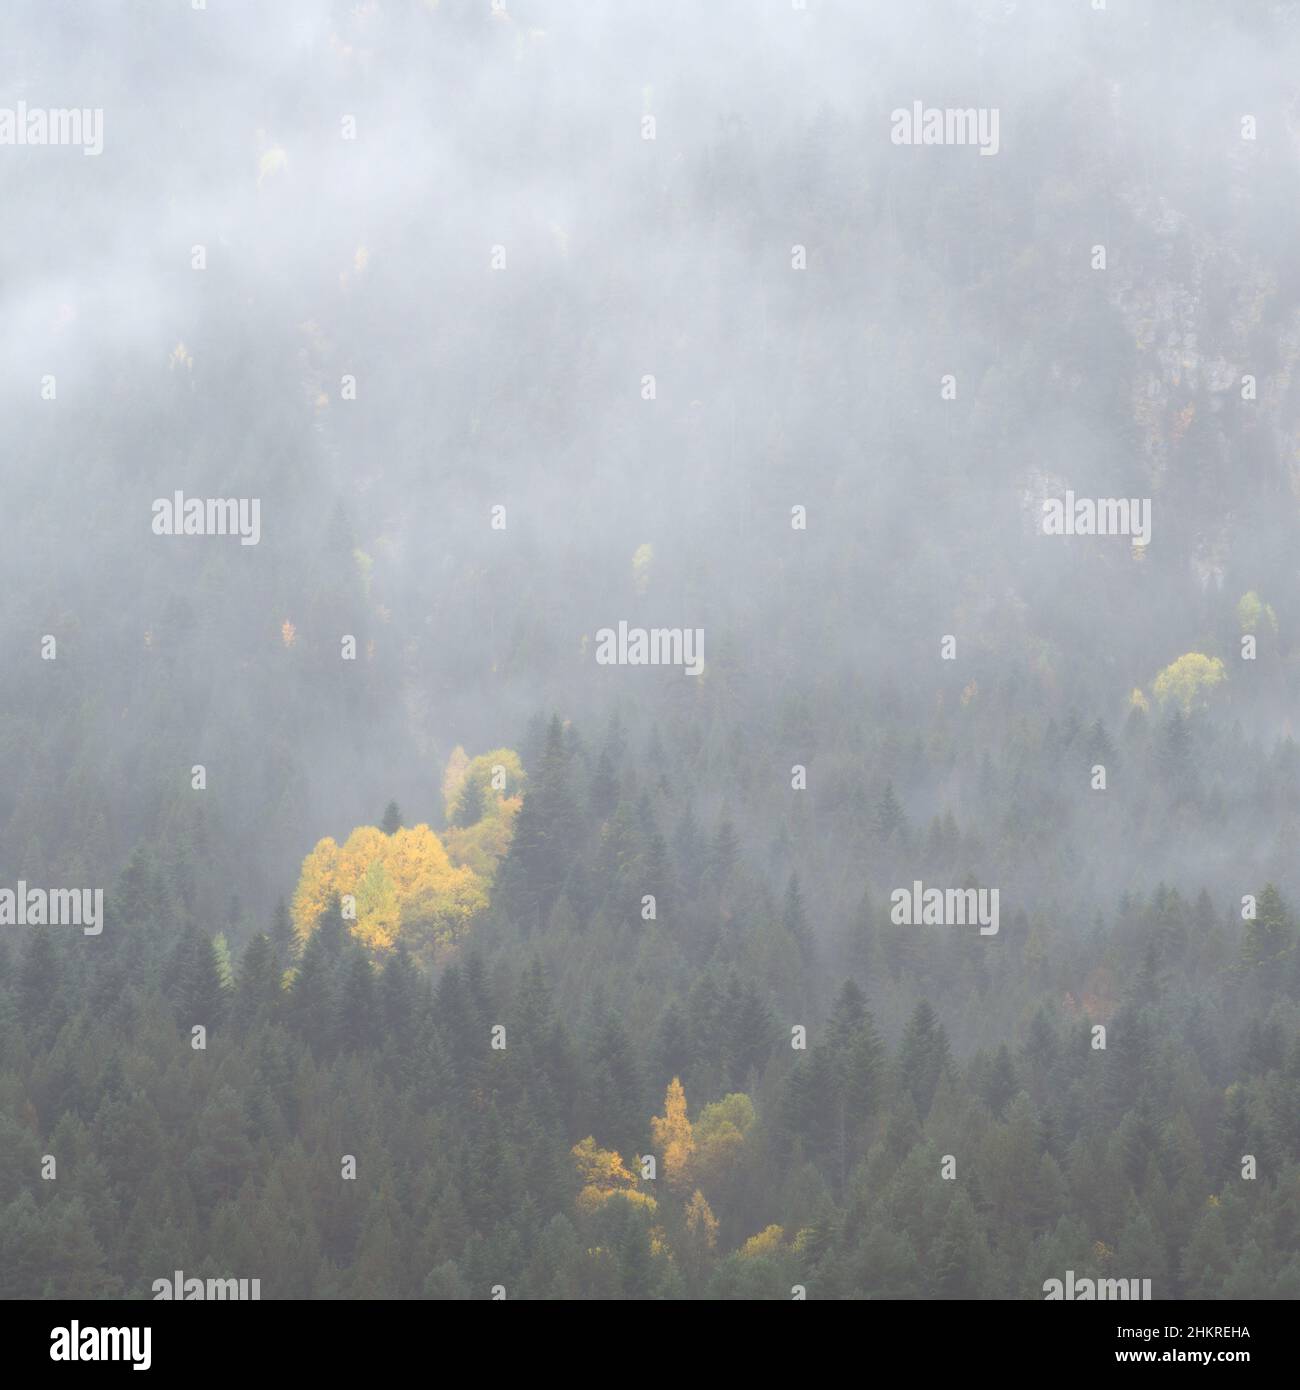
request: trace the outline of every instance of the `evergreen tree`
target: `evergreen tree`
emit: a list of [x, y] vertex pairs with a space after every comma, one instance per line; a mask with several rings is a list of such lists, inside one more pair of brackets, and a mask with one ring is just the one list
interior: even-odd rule
[[939, 1081], [950, 1065], [950, 1052], [946, 1033], [927, 1000], [922, 1000], [916, 1007], [906, 1027], [898, 1055], [899, 1082], [912, 1098], [919, 1114], [923, 1117], [927, 1114]]
[[265, 933], [258, 933], [250, 942], [245, 951], [239, 967], [231, 1009], [232, 1023], [241, 1030], [251, 1027], [255, 1022], [270, 1020], [276, 1016], [281, 996], [281, 969], [270, 939]]
[[894, 789], [892, 781], [887, 781], [878, 803], [876, 814], [876, 829], [881, 839], [888, 843], [904, 837], [906, 830], [906, 823], [903, 810]]
[[1001, 1120], [1009, 1103], [1019, 1090], [1019, 1086], [1014, 1065], [1007, 1047], [1004, 1042], [999, 1047], [994, 1059], [992, 1068], [985, 1085], [984, 1098], [994, 1116]]
[[618, 800], [618, 786], [612, 761], [608, 750], [602, 750], [598, 758], [590, 789], [590, 803], [592, 815], [598, 820], [604, 820], [613, 812]]
[[481, 820], [486, 811], [486, 802], [482, 781], [472, 774], [466, 778], [460, 793], [453, 818], [453, 824], [460, 827], [467, 827], [475, 825]]

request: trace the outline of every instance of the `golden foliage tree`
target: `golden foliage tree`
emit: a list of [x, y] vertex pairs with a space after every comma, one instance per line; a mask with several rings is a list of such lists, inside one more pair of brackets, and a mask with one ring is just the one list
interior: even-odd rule
[[696, 1188], [686, 1207], [686, 1226], [688, 1237], [697, 1252], [712, 1252], [716, 1247], [719, 1224], [702, 1192]]
[[469, 867], [453, 865], [442, 843], [426, 824], [421, 824], [386, 835], [375, 826], [357, 827], [341, 847], [331, 838], [322, 839], [304, 861], [292, 908], [294, 926], [301, 939], [311, 934], [331, 894], [350, 895], [356, 899], [356, 918], [351, 930], [358, 939], [376, 951], [392, 950], [400, 938], [418, 955], [438, 960], [457, 945], [474, 917], [488, 905], [487, 883]]
[[579, 1210], [589, 1214], [616, 1196], [643, 1206], [652, 1212], [656, 1207], [655, 1199], [639, 1190], [637, 1176], [626, 1168], [620, 1155], [616, 1151], [599, 1149], [590, 1135], [570, 1150], [583, 1184], [577, 1200]]
[[450, 824], [455, 821], [464, 796], [471, 785], [482, 795], [484, 814], [491, 813], [492, 803], [521, 796], [526, 779], [520, 758], [513, 749], [499, 748], [470, 759], [459, 745], [453, 752], [445, 771], [442, 786], [446, 819]]
[[784, 1240], [784, 1232], [781, 1226], [773, 1224], [768, 1226], [761, 1232], [748, 1239], [740, 1250], [740, 1255], [746, 1259], [757, 1258], [776, 1253], [782, 1249]]
[[652, 1117], [651, 1124], [653, 1142], [662, 1159], [664, 1180], [672, 1188], [685, 1189], [692, 1182], [692, 1161], [695, 1150], [694, 1133], [687, 1114], [687, 1102], [680, 1078], [674, 1077], [666, 1089], [664, 1115]]
[[469, 765], [469, 758], [462, 746], [457, 745], [450, 756], [444, 772], [442, 790], [446, 815], [450, 818], [451, 810], [455, 805]]
[[1153, 687], [1154, 693], [1162, 706], [1173, 700], [1186, 714], [1206, 700], [1209, 690], [1228, 678], [1222, 660], [1193, 652], [1184, 654], [1162, 670], [1156, 677]]
[[443, 837], [452, 862], [472, 868], [480, 877], [490, 880], [509, 846], [516, 817], [521, 807], [525, 775], [517, 753], [503, 747], [470, 759], [459, 745], [449, 759], [442, 786], [448, 828]]
[[455, 949], [477, 916], [487, 907], [492, 877], [509, 847], [526, 777], [516, 752], [501, 748], [471, 759], [457, 746], [448, 762], [441, 788], [449, 818], [470, 799], [476, 809], [469, 823], [451, 826], [441, 838], [426, 824], [400, 828], [389, 836], [376, 826], [357, 826], [342, 845], [327, 836], [305, 857], [292, 904], [293, 922], [303, 940], [313, 931], [332, 894], [349, 895], [357, 902], [352, 934], [377, 953], [392, 950], [401, 941], [417, 956], [435, 964]]

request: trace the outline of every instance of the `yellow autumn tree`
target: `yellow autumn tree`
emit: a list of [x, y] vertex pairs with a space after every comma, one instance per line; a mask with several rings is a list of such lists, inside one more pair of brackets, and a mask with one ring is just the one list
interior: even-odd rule
[[802, 1227], [796, 1234], [791, 1242], [791, 1249], [797, 1254], [804, 1255], [810, 1252], [813, 1248], [818, 1236], [816, 1229], [812, 1227]]
[[632, 558], [632, 572], [635, 591], [638, 595], [645, 595], [649, 589], [654, 556], [653, 546], [649, 543], [644, 543], [637, 548]]
[[355, 898], [356, 912], [352, 935], [377, 952], [391, 951], [401, 941], [417, 956], [436, 964], [457, 948], [477, 916], [488, 906], [490, 884], [510, 845], [516, 816], [521, 806], [525, 774], [517, 752], [502, 747], [471, 759], [459, 745], [449, 758], [441, 788], [450, 826], [441, 838], [424, 823], [388, 835], [376, 826], [357, 826], [342, 845], [327, 836], [305, 857], [292, 906], [293, 922], [302, 940], [311, 933], [333, 894]]
[[597, 1148], [593, 1135], [589, 1136], [570, 1150], [583, 1185], [577, 1200], [578, 1210], [589, 1214], [616, 1196], [622, 1198], [653, 1211], [657, 1205], [654, 1199], [638, 1189], [637, 1176], [629, 1171], [616, 1151]]
[[295, 929], [300, 939], [306, 938], [325, 909], [332, 891], [339, 846], [331, 836], [321, 839], [303, 861], [293, 899], [291, 911]]
[[374, 951], [392, 950], [401, 939], [419, 956], [439, 960], [457, 945], [475, 916], [488, 906], [487, 882], [467, 866], [453, 865], [442, 843], [426, 824], [421, 824], [386, 835], [374, 825], [357, 827], [341, 847], [331, 838], [322, 839], [304, 860], [291, 911], [298, 936], [304, 940], [315, 928], [320, 915], [333, 894], [350, 895], [356, 902], [356, 917], [351, 929], [354, 936]]
[[526, 780], [520, 757], [513, 749], [499, 748], [470, 759], [459, 745], [451, 755], [443, 779], [444, 810], [449, 824], [455, 822], [468, 787], [471, 783], [483, 797], [483, 814], [491, 810], [491, 802], [517, 797], [521, 794]]
[[692, 1161], [695, 1150], [693, 1130], [687, 1114], [687, 1102], [680, 1078], [674, 1077], [666, 1089], [664, 1115], [651, 1117], [652, 1140], [662, 1160], [664, 1180], [671, 1188], [684, 1189], [692, 1182]]
[[1276, 615], [1271, 605], [1265, 603], [1257, 592], [1252, 590], [1245, 594], [1237, 603], [1236, 613], [1242, 633], [1258, 634], [1266, 629], [1276, 633], [1278, 629]]
[[739, 1252], [743, 1258], [750, 1259], [776, 1253], [782, 1249], [784, 1238], [784, 1232], [781, 1226], [773, 1224], [747, 1240]]
[[1154, 694], [1162, 706], [1174, 701], [1185, 713], [1204, 703], [1210, 690], [1228, 678], [1222, 660], [1193, 652], [1184, 654], [1162, 670], [1156, 677], [1153, 687]]
[[702, 1192], [696, 1188], [686, 1207], [686, 1226], [688, 1237], [697, 1251], [711, 1251], [715, 1249], [719, 1224]]
[[444, 772], [442, 787], [443, 798], [448, 817], [450, 816], [450, 808], [454, 807], [469, 764], [469, 758], [462, 746], [457, 745], [450, 756]]
[[442, 787], [448, 829], [444, 833], [445, 846], [454, 863], [472, 868], [476, 874], [490, 881], [510, 845], [516, 816], [521, 806], [525, 775], [517, 752], [502, 747], [470, 759], [459, 745], [451, 755], [444, 775]]
[[467, 866], [486, 881], [492, 879], [512, 840], [516, 818], [522, 805], [521, 796], [500, 801], [492, 812], [470, 827], [451, 826], [444, 833], [444, 841], [448, 853], [455, 864]]
[[373, 950], [390, 950], [395, 946], [401, 923], [401, 907], [392, 877], [379, 859], [375, 859], [366, 866], [362, 877], [355, 890], [357, 916], [353, 934]]

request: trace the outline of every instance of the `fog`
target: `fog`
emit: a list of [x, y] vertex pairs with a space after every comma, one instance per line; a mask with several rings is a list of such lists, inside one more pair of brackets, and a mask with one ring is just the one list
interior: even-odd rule
[[[1300, 896], [1300, 644], [1300, 95], [1300, 8], [1290, 3], [1064, 3], [600, 2], [79, 4], [41, 0], [6, 7], [0, 108], [102, 112], [102, 148], [1, 142], [0, 463], [8, 544], [0, 549], [0, 863], [2, 881], [106, 888], [107, 951], [131, 923], [120, 875], [142, 853], [166, 879], [166, 932], [218, 934], [236, 956], [294, 895], [306, 854], [399, 806], [406, 824], [447, 828], [442, 777], [454, 750], [517, 749], [534, 786], [553, 715], [566, 733], [572, 791], [584, 801], [604, 749], [624, 812], [681, 861], [730, 824], [745, 883], [733, 899], [691, 898], [692, 943], [671, 985], [652, 946], [584, 950], [567, 947], [570, 916], [586, 924], [620, 820], [601, 811], [562, 878], [527, 895], [510, 876], [479, 939], [498, 972], [519, 968], [512, 942], [540, 952], [560, 1000], [615, 1009], [649, 1035], [665, 998], [748, 948], [710, 936], [778, 921], [793, 876], [805, 895], [808, 941], [800, 972], [773, 946], [760, 988], [823, 1019], [842, 978], [856, 978], [891, 1041], [921, 997], [947, 996], [956, 1055], [1015, 1041], [1034, 1008], [1079, 999], [1104, 968], [1121, 995], [1169, 890], [1192, 936], [1225, 932], [1219, 964], [1189, 957], [1171, 990], [1189, 1005], [1238, 945], [1244, 895]], [[999, 890], [1001, 930], [915, 977], [864, 952], [897, 887], [921, 881]], [[157, 504], [187, 499], [257, 499], [260, 535], [159, 534]], [[701, 634], [702, 669], [598, 657], [620, 626]], [[988, 969], [1014, 994], [998, 1006], [983, 997]]]
[[[244, 845], [240, 874], [263, 894], [291, 887], [293, 856], [396, 798], [423, 812], [449, 749], [509, 742], [536, 711], [601, 722], [613, 706], [706, 723], [724, 708], [761, 722], [783, 703], [832, 689], [842, 724], [822, 730], [823, 784], [880, 777], [870, 710], [891, 699], [950, 730], [955, 767], [894, 776], [913, 815], [981, 813], [969, 772], [1005, 738], [1019, 700], [1121, 730], [1131, 691], [1184, 651], [1231, 644], [1236, 600], [1254, 589], [1278, 612], [1279, 632], [1253, 671], [1236, 662], [1207, 738], [1223, 752], [1213, 776], [1234, 812], [1206, 844], [1157, 826], [1082, 846], [1089, 895], [1196, 871], [1225, 890], [1253, 871], [1291, 872], [1252, 803], [1257, 768], [1293, 730], [1297, 507], [1295, 445], [1297, 108], [1289, 72], [1296, 26], [1284, 7], [894, 6], [762, 5], [398, 6], [23, 7], [5, 26], [12, 94], [30, 105], [103, 107], [103, 154], [47, 147], [3, 151], [10, 217], [3, 256], [6, 496], [14, 540], [4, 559], [5, 704], [14, 714], [2, 800], [5, 859], [57, 870], [79, 851], [73, 825], [101, 813], [100, 872], [183, 813], [190, 764], [217, 759], [207, 814]], [[596, 667], [582, 640], [621, 618], [705, 628], [711, 666], [704, 681]], [[1124, 541], [1041, 536], [1041, 500], [1069, 487], [1079, 496], [1151, 497], [1154, 540], [1139, 559]], [[180, 489], [192, 496], [261, 497], [264, 533], [257, 549], [151, 535], [151, 503]], [[892, 145], [890, 114], [913, 103], [998, 109], [999, 151]], [[352, 580], [351, 547], [372, 558], [368, 590], [333, 624], [320, 589]], [[748, 751], [780, 805], [787, 748], [768, 737]], [[635, 593], [631, 556], [644, 543], [655, 551], [647, 592]], [[371, 655], [349, 670], [333, 649], [353, 629]], [[62, 638], [57, 667], [36, 662], [45, 631]], [[288, 661], [278, 631], [287, 618], [300, 643]], [[958, 660], [938, 659], [943, 635], [958, 637]], [[971, 681], [985, 708], [958, 714]]]

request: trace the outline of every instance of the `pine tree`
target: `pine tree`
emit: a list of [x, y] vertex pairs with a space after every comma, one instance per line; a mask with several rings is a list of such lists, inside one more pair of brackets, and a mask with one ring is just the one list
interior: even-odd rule
[[692, 898], [698, 890], [707, 865], [707, 856], [703, 842], [704, 837], [691, 805], [688, 801], [675, 830], [673, 840], [674, 857], [680, 867], [682, 887]]
[[1167, 785], [1175, 799], [1181, 799], [1190, 793], [1194, 783], [1195, 773], [1191, 735], [1187, 719], [1181, 712], [1175, 711], [1165, 726], [1159, 756], [1159, 764]]
[[958, 1189], [951, 1196], [934, 1251], [930, 1281], [936, 1297], [943, 1299], [977, 1299], [987, 1292], [985, 1276], [989, 1261], [987, 1247], [970, 1200], [964, 1191]]
[[1222, 1289], [1233, 1263], [1224, 1223], [1217, 1198], [1211, 1198], [1182, 1257], [1181, 1276], [1185, 1298], [1203, 1299], [1212, 1297]]
[[19, 1019], [25, 1034], [38, 1041], [53, 1037], [64, 1016], [64, 1007], [61, 990], [62, 971], [49, 928], [40, 925], [31, 932], [23, 959], [18, 984]]
[[1116, 760], [1116, 749], [1105, 728], [1103, 721], [1099, 718], [1093, 722], [1087, 733], [1084, 752], [1089, 767], [1100, 764], [1106, 767], [1108, 775], [1113, 771]]
[[598, 820], [603, 820], [612, 814], [618, 800], [618, 784], [614, 772], [613, 763], [607, 750], [602, 750], [598, 758], [596, 769], [592, 780], [589, 798], [592, 814]]
[[710, 881], [715, 887], [723, 887], [728, 883], [737, 862], [739, 854], [739, 842], [731, 819], [725, 810], [720, 815], [715, 832], [710, 843], [708, 862], [708, 873]]
[[688, 1028], [686, 1014], [679, 1002], [673, 999], [662, 1013], [656, 1031], [652, 1083], [657, 1087], [665, 1086], [673, 1076], [690, 1076], [694, 1053]]
[[181, 941], [181, 957], [176, 998], [177, 1020], [186, 1031], [196, 1025], [203, 1025], [210, 1035], [218, 1030], [224, 1020], [227, 1000], [216, 950], [212, 940], [193, 929]]
[[1276, 886], [1270, 882], [1258, 893], [1255, 918], [1245, 924], [1240, 949], [1240, 961], [1242, 968], [1265, 984], [1277, 985], [1276, 972], [1278, 964], [1292, 947], [1293, 925], [1290, 911]]
[[416, 1037], [418, 1012], [423, 988], [422, 979], [404, 946], [400, 944], [384, 966], [379, 990], [382, 1036], [386, 1049], [400, 1058], [409, 1058], [413, 1053]]
[[737, 978], [737, 991], [730, 1005], [731, 1022], [727, 1051], [731, 1085], [743, 1089], [749, 1086], [752, 1078], [760, 1075], [772, 1053], [776, 1036], [776, 1022], [771, 1007], [761, 998], [753, 981], [748, 979], [742, 986]]
[[345, 1051], [354, 1053], [375, 1045], [379, 1042], [375, 973], [366, 952], [354, 946], [348, 953], [342, 968], [338, 1015], [338, 1041]]
[[877, 806], [876, 819], [876, 828], [881, 839], [888, 842], [900, 839], [905, 835], [906, 825], [904, 813], [893, 787], [892, 781], [887, 781]]
[[277, 900], [274, 911], [270, 936], [271, 944], [280, 963], [287, 966], [297, 954], [298, 943], [293, 930], [292, 921], [286, 900], [282, 897]]
[[506, 897], [534, 921], [544, 921], [566, 885], [574, 858], [580, 817], [569, 790], [569, 755], [562, 725], [556, 715], [549, 725], [537, 775], [532, 777], [516, 820], [511, 847], [499, 878]]
[[335, 903], [334, 910], [328, 910], [322, 915], [318, 929], [309, 937], [297, 968], [288, 1002], [290, 1016], [297, 1031], [319, 1055], [328, 1055], [335, 1046], [338, 1028], [339, 996], [336, 981], [336, 966], [342, 946], [341, 933], [343, 922]]
[[281, 971], [271, 940], [265, 933], [259, 933], [250, 942], [241, 961], [235, 988], [231, 1011], [232, 1021], [237, 1028], [245, 1030], [257, 1022], [270, 1020], [276, 1014], [281, 996]]
[[646, 1105], [644, 1083], [639, 1057], [624, 1025], [616, 1015], [607, 1012], [591, 1038], [589, 1080], [590, 1117], [586, 1129], [601, 1131], [600, 1136], [620, 1152], [644, 1152], [649, 1115]]
[[1242, 1156], [1251, 1150], [1250, 1131], [1250, 1119], [1247, 1101], [1247, 1091], [1243, 1085], [1235, 1084], [1228, 1088], [1225, 1107], [1219, 1126], [1218, 1163], [1215, 1177], [1220, 1181], [1227, 1181], [1240, 1175]]
[[459, 827], [468, 827], [478, 824], [482, 819], [488, 807], [481, 778], [472, 774], [467, 776], [462, 786], [453, 817], [453, 824]]
[[915, 1103], [918, 1112], [923, 1118], [928, 1112], [940, 1079], [950, 1065], [950, 1052], [946, 1033], [927, 1000], [922, 1000], [916, 1007], [905, 1029], [898, 1056], [899, 1081]]
[[1002, 1119], [1007, 1106], [1019, 1089], [1016, 1073], [1007, 1045], [1003, 1043], [999, 1047], [994, 1059], [992, 1068], [984, 1087], [984, 1098], [995, 1118]]

